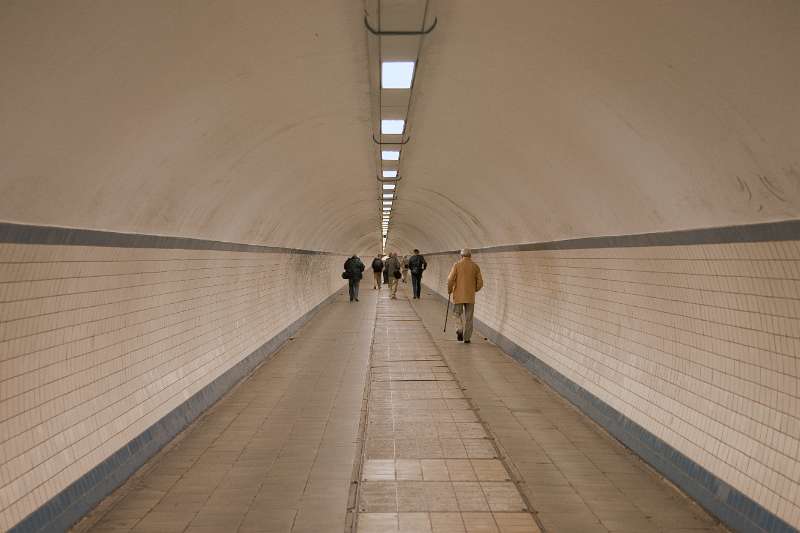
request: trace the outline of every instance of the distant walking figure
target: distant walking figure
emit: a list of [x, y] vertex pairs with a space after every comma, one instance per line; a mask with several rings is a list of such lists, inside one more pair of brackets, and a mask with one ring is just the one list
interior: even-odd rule
[[358, 301], [359, 285], [361, 279], [362, 279], [365, 266], [361, 260], [357, 255], [354, 255], [347, 259], [344, 264], [344, 269], [348, 276], [348, 280], [350, 301]]
[[419, 299], [421, 295], [421, 281], [424, 270], [427, 268], [427, 263], [424, 257], [420, 253], [418, 249], [413, 249], [413, 255], [408, 260], [408, 265], [411, 272], [413, 296], [414, 299]]
[[401, 260], [402, 268], [402, 282], [405, 283], [407, 282], [408, 273], [409, 269], [409, 257], [411, 256], [404, 255]]
[[463, 248], [460, 253], [461, 258], [452, 268], [448, 277], [448, 294], [452, 294], [452, 298], [454, 303], [453, 310], [459, 322], [459, 328], [457, 332], [457, 339], [466, 343], [470, 343], [471, 336], [473, 329], [473, 320], [475, 300], [475, 293], [481, 290], [483, 282], [479, 266], [471, 261], [471, 251]]
[[382, 284], [382, 272], [384, 268], [384, 264], [379, 253], [373, 260], [371, 266], [373, 272], [374, 278], [374, 284], [373, 288], [379, 290]]
[[396, 299], [396, 294], [398, 286], [398, 282], [401, 275], [401, 265], [396, 252], [392, 252], [387, 260], [384, 262], [385, 272], [388, 277], [388, 279], [390, 290], [390, 299]]

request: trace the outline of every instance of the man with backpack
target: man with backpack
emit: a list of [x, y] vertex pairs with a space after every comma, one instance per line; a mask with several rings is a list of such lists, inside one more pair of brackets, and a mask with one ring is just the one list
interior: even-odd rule
[[427, 267], [427, 263], [424, 257], [420, 253], [418, 249], [413, 249], [413, 255], [408, 260], [408, 266], [411, 272], [413, 296], [414, 299], [420, 299], [421, 293], [421, 280], [423, 272]]
[[348, 280], [350, 301], [358, 301], [359, 283], [363, 276], [363, 273], [365, 266], [359, 257], [355, 254], [344, 262], [344, 274]]
[[382, 282], [382, 273], [384, 268], [384, 264], [380, 254], [377, 254], [373, 260], [371, 265], [374, 277], [374, 285], [373, 289], [378, 290], [381, 288]]

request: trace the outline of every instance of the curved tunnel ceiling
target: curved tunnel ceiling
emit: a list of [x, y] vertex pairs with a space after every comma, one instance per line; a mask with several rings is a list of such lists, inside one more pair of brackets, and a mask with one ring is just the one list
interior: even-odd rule
[[403, 178], [387, 247], [405, 250], [414, 246], [434, 250], [556, 240], [575, 237], [637, 233], [740, 224], [794, 218], [800, 214], [800, 74], [800, 4], [796, 2], [599, 2], [527, 1], [434, 3], [439, 25], [427, 39], [421, 54], [410, 121], [411, 142], [405, 147], [401, 167]]
[[[800, 4], [791, 0], [771, 2], [563, 2], [432, 0], [430, 14], [440, 21], [422, 47], [408, 123], [412, 140], [404, 149], [388, 248], [432, 250], [749, 223], [800, 216], [800, 69]], [[372, 143], [368, 47], [363, 17], [371, 2], [283, 1], [172, 3], [6, 3], [0, 21], [0, 214], [5, 221], [185, 236], [321, 250], [363, 252], [379, 246], [375, 148]]]
[[0, 211], [5, 221], [184, 236], [320, 250], [350, 251], [352, 246], [373, 247], [378, 241], [369, 119], [368, 83], [362, 6], [353, 1], [258, 1], [226, 2], [28, 2], [3, 5], [0, 26]]

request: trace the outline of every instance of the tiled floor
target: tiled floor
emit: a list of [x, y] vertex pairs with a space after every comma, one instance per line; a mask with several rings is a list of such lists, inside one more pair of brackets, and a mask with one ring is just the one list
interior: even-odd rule
[[[120, 491], [76, 527], [74, 531], [113, 532], [341, 532], [352, 523], [359, 533], [424, 532], [438, 533], [617, 532], [705, 533], [725, 531], [701, 510], [650, 473], [637, 460], [491, 344], [475, 336], [470, 346], [455, 341], [453, 328], [442, 334], [443, 305], [428, 294], [413, 302], [403, 293], [396, 302], [365, 287], [359, 304], [349, 304], [344, 296], [324, 308], [289, 344], [207, 413]], [[347, 519], [352, 487], [357, 486], [356, 521]], [[366, 426], [360, 429], [365, 385], [368, 395]], [[358, 485], [352, 483], [360, 448], [362, 454]]]
[[177, 440], [176, 444], [145, 467], [146, 472], [127, 483], [122, 499], [101, 506], [74, 530], [96, 532], [208, 533], [217, 532], [343, 532], [355, 463], [359, 448], [359, 429], [375, 311], [375, 294], [364, 289], [360, 303], [350, 304], [344, 295], [322, 309], [278, 354], [215, 406]]
[[363, 533], [416, 532], [470, 532], [536, 532], [540, 530], [492, 443], [474, 409], [443, 359], [441, 353], [406, 297], [393, 301], [382, 295], [378, 305], [371, 363], [364, 451], [358, 497], [357, 532]]

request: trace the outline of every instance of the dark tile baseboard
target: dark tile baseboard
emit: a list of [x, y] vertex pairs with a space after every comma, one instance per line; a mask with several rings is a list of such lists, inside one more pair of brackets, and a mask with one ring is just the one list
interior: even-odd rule
[[[526, 252], [535, 251], [592, 249], [700, 245], [789, 241], [800, 240], [800, 220], [786, 220], [773, 222], [732, 226], [718, 227], [623, 235], [587, 237], [554, 241], [504, 245], [472, 249], [472, 253]], [[459, 254], [458, 249], [425, 254], [429, 256]]]
[[256, 253], [283, 253], [307, 255], [332, 255], [330, 252], [211, 240], [197, 238], [162, 235], [127, 233], [92, 229], [29, 225], [6, 222], [0, 222], [0, 243], [76, 246], [194, 250], [221, 251]]

